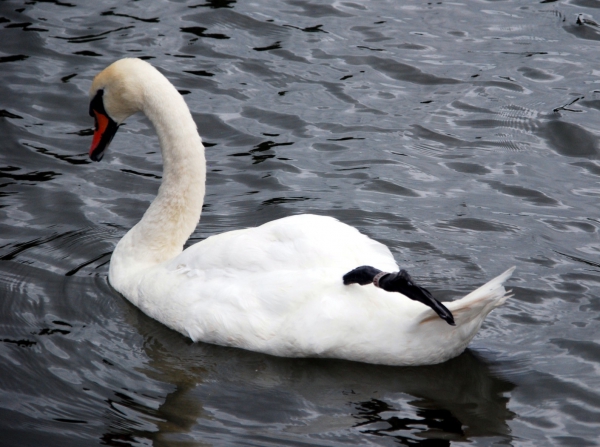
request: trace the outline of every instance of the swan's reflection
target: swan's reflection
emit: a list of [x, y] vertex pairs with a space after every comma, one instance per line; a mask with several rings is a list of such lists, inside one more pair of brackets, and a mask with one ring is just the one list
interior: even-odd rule
[[427, 367], [403, 369], [398, 375], [397, 391], [392, 388], [388, 390], [383, 398], [373, 398], [355, 403], [354, 415], [357, 420], [355, 427], [365, 433], [381, 436], [390, 436], [407, 445], [429, 445], [429, 439], [444, 440], [448, 443], [435, 445], [450, 445], [450, 440], [467, 441], [475, 437], [486, 436], [507, 436], [510, 431], [506, 422], [514, 416], [507, 408], [508, 398], [504, 396], [514, 388], [514, 384], [492, 375], [488, 363], [467, 350], [464, 354], [443, 364]]
[[[149, 360], [141, 372], [151, 381], [159, 381], [173, 389], [156, 408], [140, 409], [139, 401], [134, 410], [145, 413], [145, 420], [152, 422], [151, 426], [127, 434], [127, 439], [147, 439], [155, 446], [234, 444], [278, 445], [291, 443], [344, 444], [386, 443], [390, 437], [403, 445], [428, 445], [435, 439], [435, 445], [449, 445], [451, 440], [467, 441], [483, 436], [510, 437], [507, 422], [513, 415], [507, 408], [508, 394], [515, 385], [492, 374], [492, 364], [469, 351], [443, 364], [424, 367], [389, 367], [334, 360], [310, 359], [283, 359], [236, 349], [193, 343], [144, 316], [132, 307], [132, 316], [138, 320], [136, 325], [145, 338], [144, 350]], [[123, 430], [113, 430], [103, 438], [106, 445], [123, 445]], [[128, 406], [127, 400], [119, 403]]]

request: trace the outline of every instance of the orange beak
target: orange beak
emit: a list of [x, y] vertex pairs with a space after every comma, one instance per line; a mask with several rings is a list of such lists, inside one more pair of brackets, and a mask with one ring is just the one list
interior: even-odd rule
[[90, 158], [97, 149], [100, 144], [103, 135], [108, 127], [109, 121], [108, 117], [96, 111], [94, 111], [96, 123], [93, 138], [92, 144], [90, 150]]
[[94, 161], [100, 161], [102, 158], [105, 150], [106, 150], [119, 127], [109, 116], [97, 110], [93, 110], [95, 121], [95, 128], [92, 142], [89, 153], [90, 158]]
[[98, 90], [98, 91], [90, 103], [89, 112], [90, 116], [94, 117], [95, 123], [95, 127], [92, 144], [89, 153], [90, 158], [94, 161], [101, 161], [104, 152], [109, 145], [112, 139], [117, 131], [119, 126], [107, 113], [104, 107], [103, 100], [103, 90]]

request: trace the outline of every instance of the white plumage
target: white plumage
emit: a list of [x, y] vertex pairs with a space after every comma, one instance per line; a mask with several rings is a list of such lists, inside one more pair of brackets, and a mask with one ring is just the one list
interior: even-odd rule
[[428, 307], [397, 293], [390, 293], [372, 286], [343, 285], [343, 274], [361, 265], [369, 265], [388, 272], [398, 271], [398, 267], [388, 248], [333, 218], [313, 215], [299, 215], [276, 220], [255, 228], [233, 231], [211, 237], [183, 251], [183, 246], [199, 221], [205, 191], [205, 169], [204, 148], [185, 102], [168, 80], [149, 64], [137, 59], [123, 59], [112, 64], [95, 78], [90, 92], [96, 120], [96, 137], [89, 154], [98, 161], [109, 141], [99, 141], [105, 131], [101, 114], [118, 124], [137, 111], [145, 113], [155, 126], [161, 145], [164, 163], [163, 181], [156, 198], [139, 222], [120, 241], [112, 255], [109, 276], [112, 286], [148, 315], [194, 340], [242, 348], [280, 356], [320, 356], [394, 365], [410, 365], [439, 363], [460, 354], [478, 331], [487, 314], [507, 299], [503, 284], [515, 268], [509, 270], [460, 300], [445, 304], [455, 316], [456, 326], [450, 326]]

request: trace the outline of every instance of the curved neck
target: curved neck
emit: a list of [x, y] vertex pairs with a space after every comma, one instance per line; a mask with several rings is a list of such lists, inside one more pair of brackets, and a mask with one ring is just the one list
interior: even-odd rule
[[185, 243], [198, 224], [202, 208], [205, 192], [206, 166], [203, 146], [195, 124], [184, 100], [172, 85], [160, 75], [151, 79], [145, 79], [143, 111], [153, 124], [159, 138], [164, 165], [162, 182], [157, 195], [139, 223], [133, 227], [119, 243], [113, 254], [110, 267], [121, 268], [120, 264], [125, 262], [130, 270], [135, 265], [144, 268], [166, 261], [181, 253]]

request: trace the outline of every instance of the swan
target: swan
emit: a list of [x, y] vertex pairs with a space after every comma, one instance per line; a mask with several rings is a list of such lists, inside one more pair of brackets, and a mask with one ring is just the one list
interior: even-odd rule
[[90, 114], [96, 122], [89, 155], [92, 160], [99, 162], [121, 123], [135, 112], [143, 112], [155, 127], [163, 157], [163, 178], [156, 197], [137, 224], [122, 237], [112, 255], [109, 268], [109, 281], [113, 288], [149, 316], [195, 341], [235, 347], [283, 357], [325, 357], [388, 365], [419, 365], [440, 363], [460, 354], [474, 337], [488, 313], [505, 302], [509, 295], [502, 285], [513, 273], [513, 267], [460, 300], [442, 304], [425, 289], [417, 285], [406, 271], [400, 270], [388, 248], [333, 218], [313, 215], [296, 215], [269, 222], [257, 227], [232, 231], [210, 237], [184, 250], [183, 246], [199, 222], [205, 193], [206, 166], [204, 148], [191, 114], [183, 98], [166, 78], [148, 62], [127, 57], [115, 62], [95, 76], [90, 91]]

